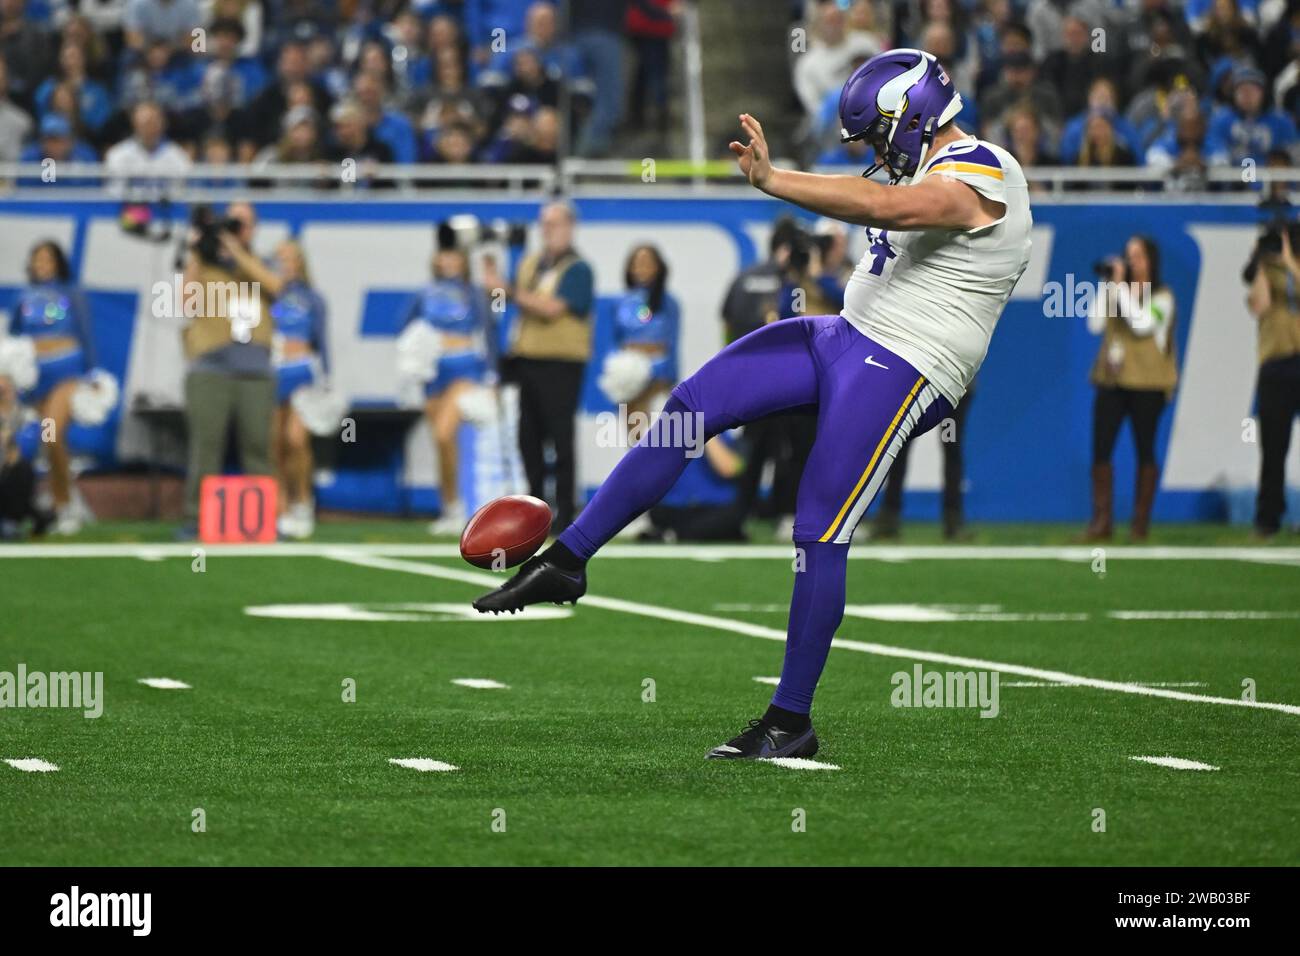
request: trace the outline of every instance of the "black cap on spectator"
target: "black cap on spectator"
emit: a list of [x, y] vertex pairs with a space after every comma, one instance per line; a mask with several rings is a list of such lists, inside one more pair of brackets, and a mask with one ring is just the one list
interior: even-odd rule
[[222, 17], [214, 20], [208, 29], [209, 33], [215, 36], [224, 33], [235, 34], [240, 43], [246, 38], [246, 31], [240, 20], [230, 17]]
[[446, 221], [441, 221], [436, 228], [436, 247], [438, 251], [444, 251], [454, 249], [458, 246], [456, 230]]
[[1013, 21], [1006, 24], [1003, 30], [1003, 35], [1010, 34], [1014, 34], [1021, 38], [1027, 44], [1032, 43], [1032, 33], [1028, 26], [1022, 21]]
[[769, 248], [770, 254], [775, 254], [781, 247], [795, 242], [801, 231], [799, 224], [791, 216], [782, 216], [775, 224], [769, 242]]

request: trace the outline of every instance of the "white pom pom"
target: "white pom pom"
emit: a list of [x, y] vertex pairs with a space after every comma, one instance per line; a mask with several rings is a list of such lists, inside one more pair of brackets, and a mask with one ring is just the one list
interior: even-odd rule
[[421, 382], [428, 382], [434, 378], [437, 364], [442, 352], [442, 336], [429, 322], [419, 320], [409, 324], [399, 335], [396, 341], [397, 357], [397, 370], [400, 377], [413, 378]]
[[72, 418], [79, 424], [92, 427], [102, 425], [108, 418], [118, 404], [120, 393], [118, 382], [112, 374], [102, 369], [96, 369], [78, 383], [72, 393], [70, 407]]
[[408, 375], [399, 375], [396, 387], [395, 401], [399, 408], [411, 410], [423, 408], [426, 400], [424, 382], [416, 377]]
[[21, 392], [33, 388], [37, 383], [39, 375], [35, 346], [30, 336], [18, 336], [12, 337], [0, 336], [0, 375], [11, 379], [16, 389]]
[[653, 364], [650, 357], [640, 352], [625, 349], [610, 353], [604, 363], [597, 383], [601, 390], [615, 403], [623, 403], [638, 397], [650, 382], [653, 374]]
[[290, 403], [299, 416], [307, 430], [313, 435], [327, 437], [337, 433], [348, 408], [348, 404], [344, 396], [323, 384], [313, 384], [298, 388], [291, 394]]
[[496, 423], [498, 416], [498, 406], [493, 389], [485, 386], [478, 386], [462, 391], [457, 400], [457, 406], [464, 421], [477, 426], [484, 426]]

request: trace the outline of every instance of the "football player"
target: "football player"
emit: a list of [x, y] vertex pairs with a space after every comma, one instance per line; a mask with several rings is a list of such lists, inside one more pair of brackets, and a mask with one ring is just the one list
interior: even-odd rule
[[[867, 227], [871, 241], [848, 285], [842, 314], [775, 321], [733, 342], [675, 389], [660, 418], [636, 447], [628, 451], [582, 513], [545, 552], [527, 561], [510, 581], [473, 603], [479, 611], [511, 610], [539, 602], [574, 601], [586, 592], [585, 564], [605, 542], [670, 489], [687, 462], [686, 451], [671, 434], [689, 434], [676, 419], [696, 415], [708, 436], [779, 411], [814, 404], [818, 410], [816, 439], [799, 488], [793, 538], [800, 558], [790, 606], [787, 642], [780, 683], [764, 716], [707, 754], [709, 758], [811, 757], [819, 747], [810, 719], [812, 697], [845, 606], [846, 555], [854, 529], [873, 499], [900, 448], [951, 414], [981, 364], [999, 316], [1029, 260], [1031, 219], [1026, 178], [1009, 152], [965, 133], [954, 122], [963, 102], [934, 56], [908, 48], [877, 54], [855, 71], [842, 89], [839, 106], [844, 141], [865, 140], [877, 162], [863, 177], [814, 174], [772, 167], [761, 124], [748, 113], [739, 117], [747, 142], [731, 142], [741, 172], [761, 191], [825, 216]], [[883, 168], [890, 186], [865, 178]]]

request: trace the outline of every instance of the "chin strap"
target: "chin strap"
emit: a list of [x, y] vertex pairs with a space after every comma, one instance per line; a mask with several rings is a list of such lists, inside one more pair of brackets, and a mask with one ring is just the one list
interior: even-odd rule
[[935, 118], [931, 117], [927, 122], [921, 138], [921, 147], [916, 166], [913, 175], [918, 172], [923, 168], [927, 156], [933, 143], [936, 129], [935, 124]]

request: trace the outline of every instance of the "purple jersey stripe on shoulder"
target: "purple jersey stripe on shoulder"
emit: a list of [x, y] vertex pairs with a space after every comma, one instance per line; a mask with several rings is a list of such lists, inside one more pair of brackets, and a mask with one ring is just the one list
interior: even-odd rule
[[936, 163], [950, 160], [989, 166], [998, 169], [1003, 168], [996, 154], [984, 144], [976, 144], [972, 148], [962, 144], [957, 144], [951, 149], [944, 152], [941, 158], [936, 158]]

